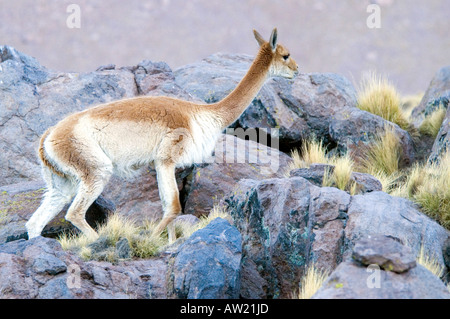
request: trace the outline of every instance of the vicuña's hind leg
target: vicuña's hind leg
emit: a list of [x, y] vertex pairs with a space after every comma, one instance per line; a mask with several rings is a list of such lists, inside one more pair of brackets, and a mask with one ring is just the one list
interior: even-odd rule
[[162, 219], [155, 229], [153, 235], [159, 235], [167, 226], [168, 228], [169, 242], [174, 242], [176, 239], [175, 228], [172, 222], [181, 212], [181, 205], [179, 199], [179, 193], [175, 176], [175, 165], [171, 163], [155, 163], [155, 167], [157, 172], [157, 180], [159, 192], [162, 203], [164, 214]]
[[79, 186], [78, 192], [69, 208], [65, 217], [70, 222], [87, 236], [92, 239], [98, 238], [98, 235], [94, 229], [89, 225], [85, 219], [85, 215], [87, 210], [100, 195], [109, 179], [110, 175], [105, 176], [105, 174], [101, 174], [104, 176], [98, 178], [93, 182], [86, 183], [82, 181]]
[[39, 236], [44, 228], [64, 207], [64, 206], [70, 202], [73, 196], [73, 184], [67, 179], [52, 174], [45, 170], [44, 175], [47, 182], [47, 191], [40, 206], [25, 225], [27, 230], [29, 239]]

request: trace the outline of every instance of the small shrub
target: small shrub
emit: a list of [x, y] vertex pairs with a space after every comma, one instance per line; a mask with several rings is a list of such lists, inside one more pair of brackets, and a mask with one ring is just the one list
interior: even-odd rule
[[441, 266], [435, 258], [431, 257], [425, 253], [425, 249], [422, 245], [416, 260], [418, 262], [417, 263], [421, 265], [427, 269], [436, 276], [440, 278], [443, 276], [444, 272], [444, 267]]
[[370, 73], [362, 79], [360, 87], [358, 90], [357, 107], [363, 110], [379, 116], [400, 126], [402, 129], [407, 130], [411, 127], [408, 117], [404, 112], [401, 106], [401, 99], [394, 86], [388, 81], [386, 77], [380, 76], [374, 73]]
[[301, 280], [300, 286], [300, 290], [298, 296], [299, 299], [310, 299], [317, 291], [323, 284], [326, 279], [329, 275], [328, 271], [324, 271], [317, 268], [316, 265], [312, 264], [307, 269], [305, 274]]
[[347, 190], [350, 186], [349, 184], [353, 170], [354, 163], [348, 154], [343, 155], [345, 156], [335, 157], [332, 160], [332, 164], [335, 166], [333, 171], [332, 178], [337, 188], [343, 190]]
[[321, 139], [320, 141], [313, 137], [313, 138], [303, 140], [303, 141], [300, 153], [296, 148], [291, 153], [292, 160], [288, 167], [288, 171], [297, 168], [308, 168], [311, 164], [315, 163], [319, 163], [324, 164], [328, 163], [329, 161], [326, 155], [326, 149]]
[[374, 175], [382, 175], [380, 174], [391, 175], [397, 173], [399, 169], [399, 162], [401, 154], [401, 147], [399, 139], [396, 134], [394, 128], [390, 126], [386, 126], [384, 132], [376, 136], [371, 144], [367, 149], [361, 160], [362, 171]]
[[450, 153], [448, 150], [441, 158], [438, 164], [429, 164], [415, 165], [410, 171], [405, 182], [394, 195], [405, 197], [410, 199], [418, 204], [423, 212], [435, 219], [446, 228], [450, 228]]
[[[166, 230], [159, 236], [152, 236], [153, 231], [158, 223], [148, 222], [141, 226], [138, 226], [130, 220], [117, 214], [111, 214], [105, 224], [98, 227], [97, 231], [100, 237], [105, 237], [112, 248], [106, 251], [106, 256], [102, 257], [107, 261], [114, 262], [118, 261], [115, 255], [114, 247], [120, 238], [126, 238], [129, 242], [132, 253], [132, 257], [141, 258], [148, 258], [154, 256], [164, 247], [168, 244], [168, 238]], [[88, 245], [95, 241], [82, 234], [66, 233], [60, 236], [58, 240], [64, 250], [71, 250], [77, 252], [82, 259], [89, 260], [93, 258], [93, 254]], [[200, 222], [194, 225], [186, 223], [178, 223], [177, 227], [178, 234], [184, 237], [188, 237], [197, 230], [207, 226], [212, 220], [218, 217], [224, 218], [233, 223], [232, 217], [221, 208], [215, 207], [210, 212], [209, 216], [200, 218]]]

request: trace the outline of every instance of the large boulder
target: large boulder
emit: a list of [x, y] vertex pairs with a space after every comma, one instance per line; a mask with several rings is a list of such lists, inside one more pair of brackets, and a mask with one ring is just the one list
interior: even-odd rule
[[171, 266], [170, 271], [171, 275], [169, 293], [177, 298], [200, 299], [235, 299], [239, 297], [240, 287], [240, 273], [242, 246], [241, 236], [237, 229], [224, 219], [217, 218], [204, 228], [193, 233], [185, 242], [181, 244], [177, 250], [171, 257], [169, 262]]
[[428, 159], [429, 162], [439, 164], [441, 158], [446, 152], [450, 152], [450, 108], [448, 108], [444, 119], [440, 129], [433, 144], [432, 148], [431, 153]]
[[368, 235], [355, 242], [352, 254], [352, 259], [348, 259], [341, 263], [327, 279], [319, 290], [314, 294], [313, 299], [327, 299], [331, 298], [352, 299], [437, 299], [450, 299], [450, 293], [444, 283], [427, 269], [416, 263], [416, 258], [411, 248], [400, 243], [392, 237], [381, 235]]
[[430, 114], [440, 106], [443, 107], [448, 108], [448, 104], [450, 99], [450, 66], [445, 66], [438, 70], [431, 81], [419, 105], [414, 109], [412, 113], [412, 117], [415, 121], [418, 126], [424, 117]]
[[[345, 214], [350, 201], [350, 196], [346, 193], [334, 188], [318, 188], [299, 176], [287, 179], [269, 179], [261, 181], [249, 180], [241, 180], [233, 193], [224, 198], [222, 203], [234, 218], [235, 224], [241, 233], [243, 240], [243, 256], [241, 294], [243, 298], [287, 298], [297, 288], [305, 267], [311, 260], [315, 260], [322, 267], [329, 267], [333, 269], [340, 262], [344, 233], [343, 234]], [[255, 282], [261, 283], [261, 286], [254, 285]]]
[[286, 298], [297, 288], [307, 266], [313, 263], [320, 269], [332, 271], [344, 260], [349, 259], [356, 242], [368, 236], [387, 236], [410, 248], [413, 256], [417, 256], [421, 249], [431, 258], [435, 259], [441, 267], [445, 267], [443, 252], [449, 232], [418, 210], [416, 206], [408, 200], [391, 196], [383, 192], [375, 191], [353, 196], [336, 188], [315, 186], [302, 177], [276, 178], [258, 181], [254, 180], [241, 180], [233, 192], [223, 198], [221, 203], [233, 216], [236, 226], [242, 234], [243, 244], [241, 296], [245, 298]]
[[[313, 73], [309, 74], [301, 74], [292, 80], [277, 78], [269, 79], [247, 109], [232, 126], [245, 128], [277, 129], [277, 136], [280, 140], [280, 148], [284, 151], [300, 146], [302, 139], [307, 138], [312, 134], [323, 139], [331, 148], [336, 147], [343, 152], [349, 150], [358, 154], [362, 144], [368, 144], [374, 136], [384, 131], [386, 125], [393, 126], [402, 144], [404, 158], [402, 162], [406, 165], [413, 160], [415, 154], [412, 139], [406, 131], [380, 117], [356, 108], [356, 92], [351, 83], [341, 75], [329, 73]], [[252, 57], [247, 55], [215, 54], [199, 62], [175, 70], [175, 80], [178, 85], [194, 96], [208, 103], [218, 102], [233, 90], [245, 74], [252, 61]]]
[[349, 260], [341, 263], [331, 275], [327, 279], [322, 286], [312, 297], [312, 299], [450, 299], [450, 294], [442, 281], [421, 265], [401, 274], [389, 271], [381, 270], [378, 266], [366, 267], [354, 261]]
[[[202, 229], [196, 232], [179, 246], [169, 247], [154, 258], [119, 261], [113, 264], [105, 261], [84, 261], [70, 251], [64, 251], [56, 240], [39, 236], [29, 240], [22, 239], [0, 245], [0, 299], [150, 299], [173, 298], [238, 298], [240, 289], [241, 237], [236, 228], [223, 219], [218, 218]], [[119, 250], [121, 245], [127, 246], [126, 240], [121, 239], [116, 246]]]
[[412, 202], [403, 198], [391, 196], [383, 192], [374, 192], [361, 195], [352, 196], [352, 200], [347, 213], [348, 219], [345, 231], [345, 239], [348, 247], [347, 254], [351, 249], [356, 241], [368, 235], [382, 235], [389, 236], [396, 239], [401, 243], [410, 247], [417, 256], [422, 247], [429, 257], [435, 259], [441, 267], [445, 267], [442, 251], [445, 241], [449, 237], [450, 232], [439, 225], [433, 220], [419, 211], [416, 205]]
[[220, 137], [215, 148], [214, 156], [207, 160], [207, 163], [195, 166], [189, 180], [185, 186], [185, 191], [187, 195], [185, 198], [184, 213], [189, 214], [193, 214], [197, 216], [208, 215], [213, 206], [219, 203], [224, 196], [230, 193], [241, 179], [265, 179], [275, 177], [282, 177], [286, 173], [287, 165], [290, 161], [290, 157], [274, 148], [269, 147], [251, 140], [244, 140], [231, 135], [225, 134]]
[[382, 235], [369, 235], [364, 238], [360, 239], [355, 245], [353, 249], [352, 258], [365, 266], [376, 265], [386, 270], [398, 273], [402, 273], [416, 267], [416, 257], [413, 253], [411, 248], [403, 245], [394, 239], [390, 237]]

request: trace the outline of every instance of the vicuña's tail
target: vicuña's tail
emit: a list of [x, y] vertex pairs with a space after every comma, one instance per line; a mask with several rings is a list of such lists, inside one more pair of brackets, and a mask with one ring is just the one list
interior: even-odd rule
[[51, 132], [51, 128], [50, 128], [45, 131], [40, 140], [39, 151], [38, 150], [39, 157], [44, 165], [49, 168], [52, 172], [61, 177], [67, 177], [66, 174], [57, 169], [58, 168], [48, 160], [47, 154], [45, 151], [44, 144], [45, 140]]

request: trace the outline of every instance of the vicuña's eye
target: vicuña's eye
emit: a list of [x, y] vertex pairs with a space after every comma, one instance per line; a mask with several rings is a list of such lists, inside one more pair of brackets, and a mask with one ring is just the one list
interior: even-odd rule
[[290, 56], [290, 54], [286, 54], [288, 55], [284, 55], [283, 58], [285, 60], [287, 60]]

